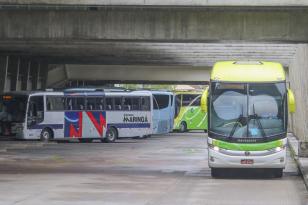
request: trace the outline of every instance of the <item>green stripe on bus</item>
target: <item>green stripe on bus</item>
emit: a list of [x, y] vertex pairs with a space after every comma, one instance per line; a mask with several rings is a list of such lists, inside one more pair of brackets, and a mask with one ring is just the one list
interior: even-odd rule
[[283, 140], [279, 140], [263, 143], [232, 143], [214, 139], [213, 141], [213, 145], [223, 149], [241, 151], [260, 151], [267, 150], [278, 147], [283, 146]]

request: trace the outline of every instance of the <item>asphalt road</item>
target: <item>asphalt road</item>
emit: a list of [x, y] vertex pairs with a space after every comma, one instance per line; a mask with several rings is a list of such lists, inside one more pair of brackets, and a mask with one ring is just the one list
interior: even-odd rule
[[185, 134], [172, 134], [165, 136], [156, 136], [143, 140], [134, 139], [120, 140], [116, 143], [111, 144], [99, 143], [54, 143], [44, 144], [37, 142], [0, 142], [0, 204], [8, 205], [12, 204], [33, 205], [58, 204], [81, 205], [88, 204], [103, 204], [120, 205], [125, 204], [144, 205], [203, 204], [232, 204], [237, 205], [262, 204], [288, 204], [292, 205], [301, 204], [308, 204], [308, 193], [293, 161], [290, 157], [282, 179], [276, 179], [264, 177], [257, 173], [233, 173], [222, 179], [213, 179], [210, 175], [210, 170], [207, 165], [206, 133], [187, 133]]

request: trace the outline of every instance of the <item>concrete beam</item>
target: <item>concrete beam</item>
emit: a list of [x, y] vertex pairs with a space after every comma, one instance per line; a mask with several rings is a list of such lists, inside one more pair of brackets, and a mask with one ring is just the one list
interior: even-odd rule
[[202, 67], [180, 66], [124, 66], [88, 65], [65, 65], [65, 67], [59, 67], [55, 69], [49, 71], [48, 78], [48, 87], [51, 87], [55, 84], [64, 80], [74, 80], [95, 81], [118, 82], [159, 82], [163, 83], [188, 82], [199, 82], [203, 84], [209, 81], [210, 68]]
[[124, 0], [111, 0], [113, 1], [107, 0], [64, 0], [66, 1], [60, 0], [0, 0], [0, 4], [28, 4], [51, 5], [88, 5], [111, 6], [199, 6], [259, 6], [308, 6], [308, 2], [305, 0], [253, 0], [249, 1], [245, 0], [194, 0], [193, 1], [189, 0], [128, 0], [130, 1]]
[[16, 11], [12, 10], [0, 12], [0, 41], [19, 40], [25, 40], [29, 43], [41, 40], [48, 41], [52, 46], [55, 41], [62, 40], [69, 42], [74, 42], [84, 40], [89, 42], [98, 41], [122, 40], [137, 41], [163, 41], [171, 42], [188, 41], [192, 42], [225, 41], [279, 41], [308, 42], [308, 9], [301, 10], [263, 11], [217, 11], [193, 9], [176, 9], [171, 11], [163, 8], [159, 9], [143, 8], [118, 9], [106, 8], [107, 9], [96, 11], [45, 11], [41, 10], [27, 11]]

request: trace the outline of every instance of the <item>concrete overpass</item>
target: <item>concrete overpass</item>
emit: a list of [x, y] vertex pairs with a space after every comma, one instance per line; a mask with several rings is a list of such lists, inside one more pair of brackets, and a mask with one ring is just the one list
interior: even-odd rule
[[0, 0], [0, 4], [13, 5], [62, 5], [60, 6], [67, 5], [71, 5], [75, 6], [84, 5], [107, 6], [170, 6], [174, 7], [179, 6], [190, 6], [188, 7], [197, 6], [250, 6], [248, 7], [255, 6], [262, 6], [260, 7], [269, 6], [307, 6], [308, 2], [305, 0], [256, 0], [251, 1], [243, 0], [192, 0], [146, 0], [130, 0], [128, 1], [122, 0], [64, 0], [66, 1], [60, 0]]
[[[53, 0], [31, 0], [27, 1], [19, 0], [12, 1], [0, 0], [0, 57], [2, 76], [0, 88], [4, 90], [29, 89], [44, 87], [47, 81], [52, 85], [57, 85], [66, 80], [93, 79], [112, 81], [133, 81], [180, 82], [190, 80], [197, 81], [202, 80], [208, 76], [208, 68], [217, 60], [268, 60], [281, 62], [289, 72], [290, 85], [295, 91], [298, 107], [300, 111], [292, 116], [292, 130], [303, 140], [307, 140], [308, 128], [305, 123], [308, 119], [308, 96], [307, 92], [308, 84], [308, 26], [308, 2], [304, 0], [243, 1], [238, 0], [176, 1], [169, 0], [161, 1], [149, 0], [115, 1], [73, 0], [67, 1]], [[50, 72], [47, 78], [48, 68], [53, 68]]]

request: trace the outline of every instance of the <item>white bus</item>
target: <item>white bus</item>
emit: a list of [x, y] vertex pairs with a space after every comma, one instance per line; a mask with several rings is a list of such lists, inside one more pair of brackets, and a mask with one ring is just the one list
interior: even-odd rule
[[100, 139], [106, 142], [114, 142], [117, 138], [130, 137], [143, 137], [152, 134], [152, 94], [148, 91], [120, 91], [108, 92], [93, 90], [73, 90], [65, 92], [14, 92], [6, 93], [1, 96], [0, 109], [0, 114], [1, 134], [14, 136], [19, 139], [41, 139], [41, 141], [78, 139], [82, 142], [88, 142], [94, 139]]

